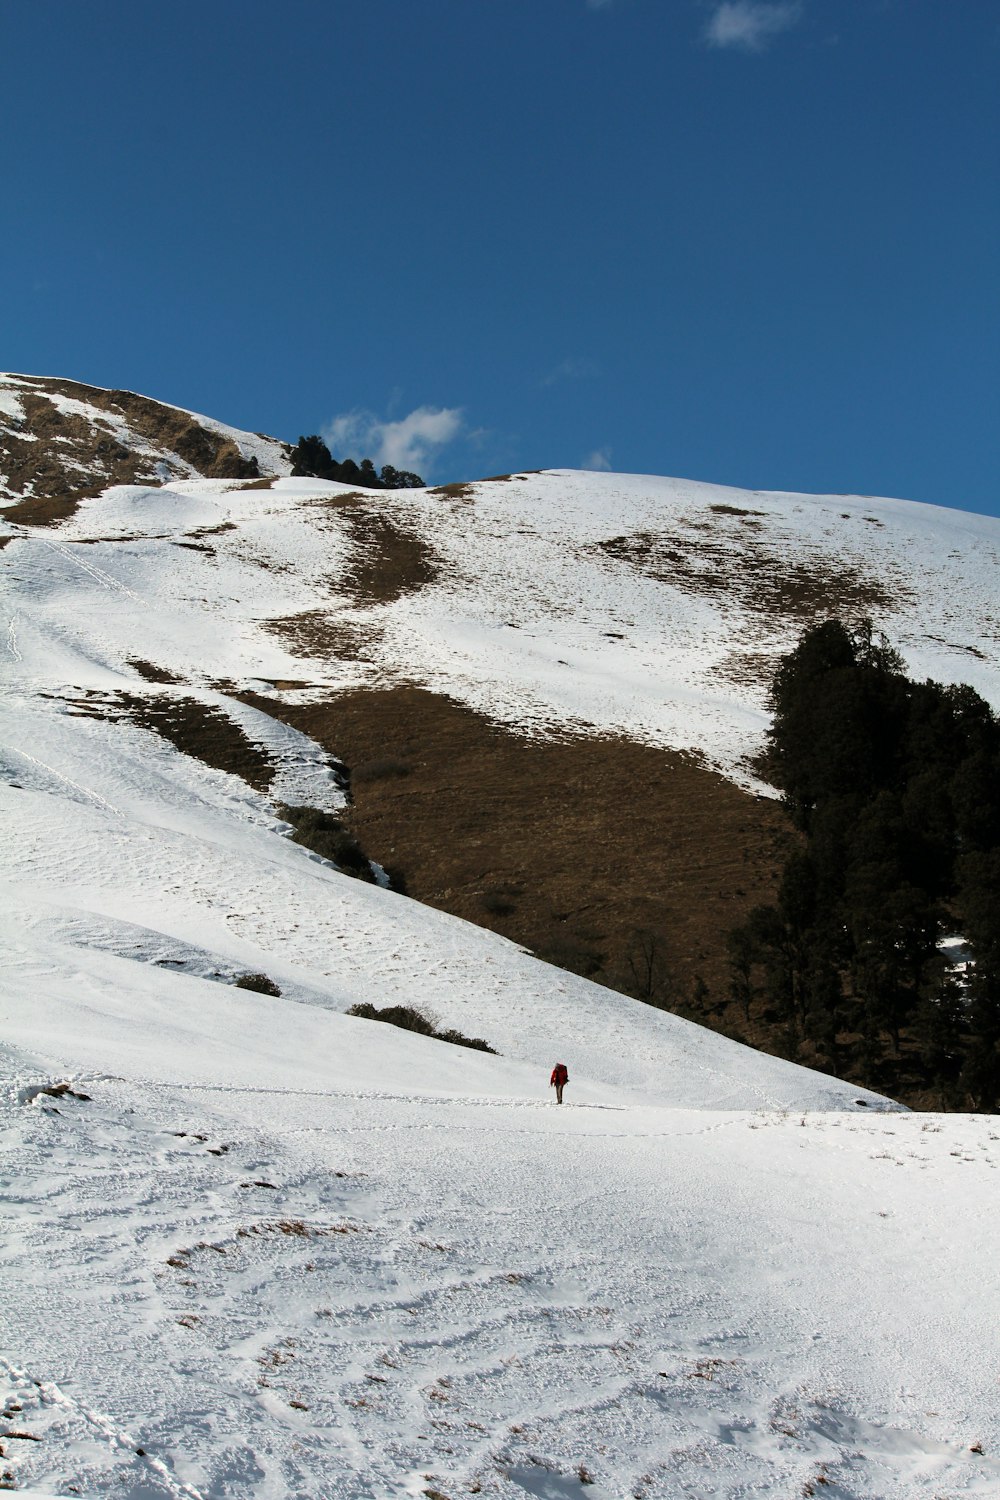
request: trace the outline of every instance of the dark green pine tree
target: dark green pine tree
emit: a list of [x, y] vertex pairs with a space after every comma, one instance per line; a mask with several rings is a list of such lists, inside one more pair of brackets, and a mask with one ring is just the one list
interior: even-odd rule
[[[948, 1101], [986, 1110], [1000, 1107], [1000, 723], [972, 687], [910, 682], [897, 655], [866, 621], [853, 630], [831, 619], [807, 631], [775, 673], [771, 699], [774, 714], [768, 749], [769, 773], [805, 843], [788, 861], [774, 906], [757, 908], [730, 937], [731, 993], [749, 1022], [751, 1003], [763, 996], [768, 1014], [793, 1044], [807, 1043], [824, 1063], [878, 1086], [906, 1066]], [[975, 959], [967, 982], [950, 972], [940, 941], [948, 930], [965, 933]]]

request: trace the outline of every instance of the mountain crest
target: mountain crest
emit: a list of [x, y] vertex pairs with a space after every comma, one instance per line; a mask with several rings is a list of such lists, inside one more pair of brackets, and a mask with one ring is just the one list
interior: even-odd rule
[[196, 414], [126, 390], [110, 390], [58, 378], [0, 374], [0, 502], [5, 502], [6, 519], [29, 524], [55, 524], [71, 515], [80, 501], [116, 484], [162, 484], [170, 481], [203, 478], [251, 480], [289, 474], [291, 467], [289, 446], [270, 438], [241, 431]]

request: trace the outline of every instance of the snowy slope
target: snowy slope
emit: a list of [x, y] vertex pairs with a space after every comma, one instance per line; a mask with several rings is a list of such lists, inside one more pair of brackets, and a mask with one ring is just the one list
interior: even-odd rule
[[[994, 522], [890, 502], [746, 495], [673, 481], [553, 473], [477, 486], [470, 496], [417, 491], [345, 501], [342, 487], [284, 478], [267, 490], [222, 480], [113, 488], [49, 531], [8, 523], [3, 568], [5, 682], [0, 697], [2, 1188], [7, 1208], [0, 1300], [0, 1471], [23, 1492], [148, 1500], [419, 1495], [524, 1497], [946, 1496], [1000, 1493], [996, 1246], [1000, 1133], [989, 1118], [919, 1116], [538, 963], [505, 940], [346, 876], [288, 839], [276, 802], [343, 803], [336, 766], [310, 741], [232, 698], [232, 685], [299, 680], [292, 697], [353, 683], [418, 679], [537, 732], [584, 724], [702, 749], [737, 775], [764, 722], [761, 682], [733, 669], [777, 647], [801, 617], [775, 603], [790, 574], [761, 563], [764, 597], [741, 582], [748, 508], [757, 558], [796, 554], [804, 594], [810, 558], [844, 557], [856, 532], [855, 576], [880, 578], [880, 617], [920, 671], [971, 680], [996, 702]], [[276, 772], [268, 794], [190, 758], [128, 716], [123, 695], [195, 702], [236, 722]], [[491, 1057], [344, 1015], [355, 1001], [417, 1004], [499, 1050]], [[692, 554], [664, 581], [666, 537], [684, 537], [694, 518], [711, 529], [710, 584], [691, 580]], [[357, 588], [365, 543], [387, 555], [404, 533], [425, 548], [381, 587]], [[556, 1108], [545, 1085], [557, 1056], [571, 1069], [566, 1106]], [[232, 987], [246, 971], [268, 973], [280, 999]], [[364, 654], [337, 647], [347, 626]], [[920, 569], [923, 605], [906, 592]], [[149, 682], [149, 664], [177, 680]]]
[[288, 475], [291, 469], [288, 446], [261, 434], [244, 432], [201, 415], [125, 391], [114, 391], [70, 381], [0, 372], [0, 504], [102, 488], [114, 480], [141, 479], [161, 483], [170, 479], [202, 478], [207, 475], [258, 476]]
[[[246, 490], [230, 481], [193, 481], [164, 488], [119, 487], [81, 505], [74, 518], [51, 532], [8, 525], [9, 619], [21, 650], [67, 650], [81, 612], [111, 633], [109, 662], [90, 660], [88, 682], [124, 648], [195, 683], [296, 683], [291, 701], [357, 685], [415, 681], [533, 733], [605, 732], [697, 753], [738, 781], [759, 788], [748, 767], [766, 728], [766, 691], [773, 665], [809, 622], [832, 613], [873, 616], [917, 676], [970, 683], [995, 706], [1000, 705], [1000, 521], [893, 500], [763, 494], [651, 477], [555, 472], [440, 491], [354, 492], [320, 481], [279, 478], [266, 490]], [[409, 577], [393, 556], [401, 541], [419, 555]], [[374, 587], [357, 588], [359, 567], [373, 574]]]
[[[341, 876], [282, 838], [264, 804], [236, 781], [164, 749], [148, 731], [22, 706], [10, 733], [19, 784], [2, 789], [9, 882], [4, 889], [3, 1136], [10, 1219], [3, 1294], [7, 1429], [32, 1434], [4, 1444], [17, 1481], [50, 1493], [225, 1496], [448, 1494], [793, 1494], [822, 1473], [841, 1496], [993, 1493], [998, 1480], [994, 1342], [997, 1133], [988, 1121], [880, 1111], [877, 1098], [748, 1050], [537, 963], [498, 938]], [[355, 998], [417, 1002], [499, 1046], [501, 1058], [470, 1052], [341, 1015]], [[261, 965], [282, 985], [282, 999], [244, 993], [222, 981]], [[570, 1062], [569, 1104], [555, 1109], [544, 1084], [557, 1051]], [[598, 1482], [579, 1491], [580, 1466]], [[67, 1080], [70, 1094], [39, 1092]]]

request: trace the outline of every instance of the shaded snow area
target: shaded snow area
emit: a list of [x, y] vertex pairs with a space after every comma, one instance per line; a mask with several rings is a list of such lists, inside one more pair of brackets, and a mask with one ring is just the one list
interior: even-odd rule
[[[625, 530], [612, 506], [685, 505], [696, 488], [595, 476], [543, 476], [478, 488], [476, 500], [407, 493], [400, 522], [432, 544], [440, 573], [418, 590], [362, 605], [345, 590], [360, 544], [335, 504], [343, 490], [302, 480], [250, 492], [228, 482], [111, 490], [54, 531], [7, 527], [0, 705], [0, 1173], [4, 1220], [0, 1317], [0, 1486], [28, 1495], [153, 1500], [355, 1500], [375, 1496], [568, 1500], [727, 1500], [824, 1494], [837, 1500], [927, 1500], [1000, 1494], [999, 1126], [991, 1117], [927, 1116], [768, 1056], [540, 963], [502, 938], [347, 876], [288, 838], [278, 802], [344, 805], [337, 764], [308, 740], [234, 699], [235, 687], [295, 680], [290, 695], [403, 675], [478, 702], [494, 673], [497, 715], [511, 722], [625, 724], [653, 739], [709, 734], [712, 755], [743, 754], [764, 714], [752, 692], [712, 695], [700, 654], [725, 617], [633, 584], [634, 638], [600, 647], [596, 633], [628, 625], [621, 559], [592, 561], [586, 527]], [[911, 620], [914, 658], [944, 676], [927, 633], [947, 606], [976, 649], [982, 691], [993, 683], [984, 613], [993, 532], [918, 506], [898, 522], [917, 566], [937, 548], [927, 614]], [[239, 731], [268, 785], [202, 764], [141, 720], [153, 697], [164, 715], [191, 703]], [[345, 1015], [352, 1004], [413, 1005], [497, 1049], [496, 1057]], [[302, 654], [273, 621], [311, 612], [352, 622], [367, 659]], [[543, 540], [538, 584], [509, 539], [529, 516]], [[556, 1059], [571, 1072], [562, 1108], [546, 1085]], [[280, 997], [235, 987], [244, 974], [267, 974]], [[471, 552], [461, 539], [474, 514], [492, 517]], [[573, 691], [554, 669], [575, 642]], [[890, 531], [893, 502], [837, 502], [878, 511]], [[787, 518], [793, 501], [754, 497]]]

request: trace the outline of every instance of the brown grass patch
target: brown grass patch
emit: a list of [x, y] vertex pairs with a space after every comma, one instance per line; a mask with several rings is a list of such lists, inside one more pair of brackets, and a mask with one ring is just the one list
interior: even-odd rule
[[93, 498], [103, 492], [100, 488], [83, 487], [78, 490], [51, 495], [30, 496], [3, 508], [2, 513], [5, 519], [18, 524], [43, 527], [55, 526], [72, 517], [83, 500]]
[[[54, 526], [73, 515], [81, 500], [97, 495], [111, 485], [140, 483], [161, 484], [163, 463], [177, 477], [186, 473], [166, 456], [174, 453], [205, 477], [255, 480], [259, 475], [257, 460], [243, 458], [233, 441], [205, 427], [188, 414], [131, 392], [102, 390], [69, 380], [29, 379], [15, 389], [24, 417], [0, 419], [0, 469], [6, 477], [5, 491], [19, 500], [5, 511], [8, 518], [27, 525]], [[95, 409], [124, 417], [133, 431], [161, 452], [139, 454], [120, 440], [111, 422], [57, 409], [52, 396], [71, 397]]]
[[437, 579], [439, 569], [431, 548], [418, 534], [407, 529], [394, 520], [373, 510], [354, 510], [348, 515], [355, 558], [337, 581], [336, 587], [351, 593], [355, 606], [363, 608], [392, 603], [405, 596], [416, 592]]
[[454, 482], [430, 489], [428, 493], [440, 497], [465, 501], [475, 501], [475, 485], [469, 482]]
[[249, 740], [240, 726], [225, 714], [192, 698], [122, 693], [116, 695], [117, 701], [132, 722], [158, 733], [182, 752], [212, 767], [238, 776], [258, 791], [267, 793], [275, 773], [265, 752]]
[[[353, 554], [342, 573], [331, 581], [331, 587], [347, 598], [347, 608], [366, 609], [392, 603], [436, 581], [440, 569], [431, 547], [415, 532], [376, 510], [379, 498], [352, 492], [320, 503], [326, 508], [344, 512]], [[264, 622], [266, 628], [285, 640], [297, 655], [319, 658], [370, 661], [373, 626], [357, 624], [344, 616], [344, 604], [335, 611], [313, 610]]]
[[283, 1219], [275, 1221], [267, 1221], [240, 1227], [236, 1232], [237, 1237], [242, 1238], [253, 1236], [278, 1234], [289, 1237], [303, 1239], [360, 1233], [365, 1232], [365, 1226], [346, 1222], [330, 1225], [311, 1225], [302, 1219]]
[[[379, 634], [377, 626], [352, 622], [321, 610], [314, 610], [291, 616], [277, 618], [264, 622], [265, 628], [286, 642], [296, 656], [321, 660], [345, 660], [365, 663], [373, 660], [370, 642], [377, 641]], [[283, 683], [275, 683], [276, 688], [283, 689]]]
[[202, 538], [206, 536], [216, 535], [236, 530], [236, 523], [229, 521], [224, 521], [213, 525], [200, 527], [186, 534], [193, 538]]
[[133, 392], [122, 390], [105, 390], [70, 381], [45, 380], [44, 389], [76, 398], [100, 409], [124, 415], [131, 428], [150, 442], [177, 454], [205, 477], [216, 478], [252, 479], [260, 476], [256, 460], [243, 458], [234, 442], [222, 434], [203, 426], [188, 413]]
[[149, 682], [166, 685], [180, 683], [184, 679], [163, 667], [159, 667], [145, 659], [133, 657], [127, 657], [126, 662], [142, 677]]
[[[834, 614], [852, 617], [896, 605], [912, 596], [912, 589], [900, 578], [891, 593], [882, 581], [831, 554], [795, 555], [782, 548], [780, 536], [766, 541], [745, 519], [737, 531], [729, 530], [724, 540], [712, 540], [713, 525], [697, 518], [686, 523], [694, 537], [679, 530], [666, 535], [643, 531], [609, 538], [586, 549], [591, 554], [597, 550], [648, 577], [694, 595], [701, 595], [757, 613], [805, 623]], [[712, 506], [711, 510], [742, 518], [752, 514], [727, 506]]]
[[338, 494], [332, 494], [310, 497], [301, 501], [301, 506], [305, 508], [338, 510], [360, 504], [370, 503], [372, 499], [372, 491], [351, 490]]
[[346, 761], [348, 766], [388, 760], [407, 766], [408, 775], [358, 779], [349, 824], [368, 855], [403, 876], [408, 895], [509, 937], [545, 957], [613, 983], [621, 973], [637, 929], [660, 932], [685, 1005], [699, 975], [709, 989], [699, 1002], [698, 1016], [736, 1026], [739, 1016], [729, 1008], [725, 932], [744, 918], [751, 905], [773, 898], [778, 869], [790, 836], [778, 804], [751, 796], [681, 754], [617, 739], [569, 739], [556, 743], [525, 738], [440, 695], [409, 686], [351, 692], [321, 705], [290, 705], [256, 697], [248, 700], [298, 727]]

